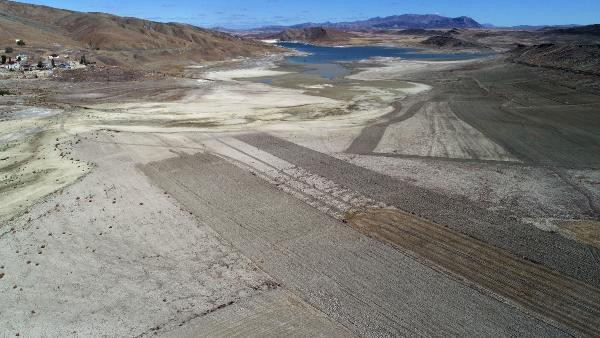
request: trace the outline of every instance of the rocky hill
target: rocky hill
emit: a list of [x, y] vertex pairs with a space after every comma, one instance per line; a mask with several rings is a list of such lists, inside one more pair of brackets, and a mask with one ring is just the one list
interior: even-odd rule
[[343, 41], [354, 36], [353, 34], [329, 28], [317, 27], [311, 27], [313, 28], [295, 29], [288, 29], [278, 34], [271, 36], [271, 38], [277, 39], [283, 41], [294, 41], [317, 42], [323, 43], [324, 42], [330, 42]]
[[587, 74], [600, 75], [600, 44], [557, 44], [550, 43], [530, 46], [520, 46], [510, 52], [510, 59], [514, 62], [534, 66], [558, 69]]
[[581, 26], [568, 28], [554, 29], [547, 30], [548, 33], [560, 34], [577, 35], [583, 35], [600, 36], [600, 24], [595, 24], [593, 25]]
[[390, 33], [398, 35], [417, 36], [423, 36], [428, 37], [438, 35], [446, 35], [447, 32], [442, 30], [422, 29], [403, 29], [405, 30], [393, 31], [383, 30], [375, 31], [375, 33]]
[[[224, 33], [179, 23], [162, 23], [134, 18], [122, 17], [100, 13], [86, 13], [64, 10], [43, 6], [25, 4], [11, 1], [0, 0], [0, 45], [14, 45], [17, 38], [26, 41], [27, 48], [39, 48], [52, 50], [69, 48], [90, 50], [98, 55], [98, 61], [106, 63], [128, 63], [127, 59], [136, 59], [133, 63], [142, 64], [162, 58], [170, 58], [174, 60], [184, 60], [189, 58], [196, 61], [205, 60], [218, 60], [230, 57], [258, 55], [273, 48], [258, 42], [243, 39]], [[115, 55], [124, 52], [122, 56]]]
[[428, 47], [444, 49], [476, 49], [480, 50], [488, 48], [480, 44], [470, 42], [453, 37], [449, 35], [437, 35], [428, 38], [420, 43]]

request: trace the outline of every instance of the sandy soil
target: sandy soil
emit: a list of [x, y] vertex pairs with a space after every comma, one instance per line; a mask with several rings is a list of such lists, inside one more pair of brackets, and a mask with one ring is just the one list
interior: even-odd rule
[[383, 67], [375, 67], [365, 68], [362, 72], [346, 77], [350, 79], [368, 81], [398, 79], [405, 79], [407, 75], [418, 73], [425, 71], [437, 71], [453, 69], [476, 61], [471, 60], [463, 61], [425, 61], [399, 60], [392, 58], [382, 58], [378, 59], [375, 59], [376, 62], [383, 65]]
[[[0, 137], [0, 176], [2, 180], [0, 186], [0, 221], [5, 222], [10, 216], [23, 212], [40, 198], [72, 183], [90, 171], [93, 165], [91, 163], [74, 158], [71, 153], [74, 145], [78, 140], [62, 130], [63, 110], [23, 107], [6, 113], [7, 119], [0, 122], [0, 127], [3, 133]], [[0, 227], [0, 233], [5, 232], [7, 227]]]
[[1, 331], [37, 336], [94, 335], [137, 336], [156, 327], [175, 326], [205, 311], [269, 289], [276, 283], [220, 239], [208, 225], [199, 223], [187, 210], [181, 208], [176, 201], [153, 186], [136, 170], [133, 158], [158, 159], [174, 156], [166, 150], [159, 155], [155, 149], [138, 148], [132, 155], [108, 144], [98, 147], [95, 141], [84, 141], [77, 154], [95, 162], [97, 169], [76, 184], [60, 191], [32, 209], [28, 215], [11, 224], [11, 231], [1, 237], [0, 254], [3, 266]]
[[413, 116], [404, 121], [389, 126], [375, 151], [381, 153], [393, 153], [451, 158], [467, 158], [493, 160], [500, 160], [519, 161], [500, 146], [492, 141], [483, 134], [457, 117], [445, 102], [432, 102], [426, 104]]

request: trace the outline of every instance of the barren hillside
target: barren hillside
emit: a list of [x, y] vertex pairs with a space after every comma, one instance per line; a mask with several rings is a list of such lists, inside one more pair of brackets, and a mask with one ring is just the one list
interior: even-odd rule
[[334, 29], [319, 27], [310, 27], [312, 28], [296, 29], [288, 29], [271, 37], [283, 41], [295, 41], [318, 42], [325, 42], [344, 41], [354, 36], [354, 34]]
[[588, 74], [600, 75], [600, 44], [549, 44], [551, 43], [531, 46], [521, 46], [513, 50], [511, 59], [515, 62], [535, 66], [559, 69]]
[[443, 35], [435, 35], [425, 40], [421, 43], [422, 45], [435, 48], [452, 49], [488, 49], [485, 46], [475, 43], [462, 40], [451, 36]]
[[98, 54], [98, 60], [104, 63], [120, 65], [131, 64], [130, 59], [135, 59], [135, 64], [148, 64], [158, 59], [167, 58], [171, 60], [219, 60], [229, 57], [258, 55], [274, 48], [251, 40], [242, 39], [228, 34], [180, 23], [162, 23], [127, 17], [122, 17], [101, 13], [84, 13], [26, 4], [3, 0], [0, 0], [0, 36], [0, 45], [14, 45], [16, 39], [23, 39], [27, 44], [27, 48], [40, 48], [48, 50], [63, 48], [86, 49]]

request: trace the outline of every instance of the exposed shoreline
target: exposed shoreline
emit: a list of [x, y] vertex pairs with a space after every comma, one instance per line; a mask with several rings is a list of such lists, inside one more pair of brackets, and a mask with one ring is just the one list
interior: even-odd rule
[[[392, 292], [401, 275], [426, 299], [433, 284], [454, 290], [447, 302], [468, 302], [471, 315], [489, 324], [477, 330], [503, 331], [506, 323], [524, 333], [534, 324], [551, 333], [570, 331], [540, 315], [499, 300], [488, 291], [473, 293], [473, 287], [403, 253], [376, 239], [356, 233], [342, 221], [363, 208], [394, 208], [440, 223], [439, 227], [466, 234], [465, 240], [485, 242], [514, 257], [590, 286], [586, 290], [600, 286], [593, 250], [600, 246], [594, 231], [598, 218], [593, 207], [600, 199], [598, 165], [586, 152], [574, 154], [568, 142], [552, 143], [559, 135], [542, 134], [537, 137], [553, 144], [552, 153], [545, 149], [515, 148], [530, 130], [516, 128], [500, 134], [501, 121], [541, 131], [537, 120], [520, 121], [522, 111], [570, 109], [573, 114], [586, 114], [595, 107], [585, 102], [594, 98], [574, 91], [564, 94], [565, 102], [551, 106], [537, 88], [547, 84], [535, 70], [488, 59], [457, 62], [416, 62], [386, 59], [348, 65], [353, 71], [345, 78], [325, 79], [304, 68], [281, 64], [273, 58], [190, 69], [190, 78], [79, 85], [33, 80], [24, 84], [20, 96], [3, 97], [1, 101], [55, 107], [53, 111], [15, 109], [1, 117], [0, 128], [15, 135], [30, 129], [33, 135], [4, 143], [0, 170], [20, 184], [0, 200], [14, 202], [0, 235], [3, 309], [0, 326], [22, 334], [139, 335], [202, 328], [215, 316], [236, 317], [242, 307], [273, 309], [304, 321], [323, 332], [365, 333], [375, 322], [380, 333], [396, 326], [365, 315], [371, 308], [355, 303], [352, 312], [339, 313], [335, 305], [353, 298], [337, 291], [342, 284], [355, 296], [369, 299], [370, 292], [384, 292], [383, 305], [396, 309], [406, 296]], [[386, 289], [354, 289], [382, 271], [388, 271]], [[264, 257], [263, 249], [270, 246], [303, 248], [301, 262], [279, 249]], [[435, 319], [450, 329], [457, 322], [436, 307]], [[506, 313], [507, 321], [493, 322], [489, 313]], [[282, 316], [256, 319], [263, 326]], [[414, 315], [431, 314], [429, 302], [427, 312], [413, 306]], [[107, 325], [101, 328], [89, 324], [101, 318]], [[577, 130], [588, 131], [596, 120], [591, 120]], [[475, 311], [482, 303], [495, 312]], [[397, 272], [398, 261], [411, 268]], [[327, 250], [313, 249], [324, 240]], [[364, 259], [365, 246], [375, 251]], [[301, 269], [281, 267], [283, 261]], [[530, 85], [513, 89], [513, 82]], [[361, 257], [349, 263], [344, 257]], [[556, 123], [576, 123], [567, 118]], [[566, 90], [558, 85], [547, 90]], [[69, 323], [61, 328], [50, 323]], [[498, 107], [512, 111], [506, 116]], [[324, 289], [329, 297], [317, 296]], [[524, 99], [536, 100], [521, 106]]]
[[[377, 111], [371, 103], [355, 112], [347, 109], [347, 102], [320, 96], [313, 89], [308, 96], [303, 89], [294, 89], [236, 80], [240, 79], [291, 74], [287, 72], [275, 70], [281, 57], [250, 60], [250, 67], [237, 68], [229, 66], [224, 70], [209, 68], [199, 69], [204, 73], [199, 77], [210, 81], [184, 87], [183, 95], [176, 99], [155, 101], [150, 96], [146, 102], [140, 97], [129, 102], [92, 103], [105, 96], [92, 89], [80, 88], [55, 101], [62, 108], [52, 117], [36, 116], [29, 118], [12, 118], [4, 123], [4, 133], [9, 130], [20, 131], [27, 125], [45, 125], [39, 132], [52, 132], [46, 139], [59, 139], [60, 142], [43, 141], [40, 150], [34, 150], [31, 155], [45, 159], [33, 161], [35, 167], [52, 167], [56, 163], [75, 173], [79, 170], [84, 173], [91, 169], [91, 163], [85, 163], [85, 169], [81, 171], [81, 164], [65, 154], [70, 153], [75, 143], [82, 139], [78, 135], [104, 129], [137, 132], [172, 132], [201, 131], [214, 133], [227, 132], [238, 132], [246, 130], [289, 128], [304, 129], [302, 125], [341, 128], [352, 126], [358, 127], [389, 112], [392, 102], [405, 95], [413, 95], [429, 87], [415, 84], [412, 89], [402, 88], [395, 93], [376, 92], [378, 102], [386, 96], [390, 96], [381, 103], [377, 103]], [[5, 198], [12, 203], [2, 203], [5, 209], [1, 218], [6, 220], [16, 216], [10, 210], [18, 209], [22, 213], [39, 198], [51, 192], [64, 188], [77, 180], [80, 175], [72, 174], [61, 184], [55, 185], [49, 190], [41, 189], [39, 181], [32, 181], [32, 193], [27, 193], [28, 186], [13, 189]], [[366, 104], [376, 98], [364, 95], [357, 98]], [[161, 82], [156, 82], [152, 91], [161, 90]], [[31, 177], [41, 177], [32, 166]], [[233, 109], [239, 112], [226, 115], [221, 114]], [[71, 106], [68, 101], [81, 101]], [[4, 157], [14, 158], [9, 152]], [[18, 147], [13, 141], [11, 148]], [[44, 151], [46, 155], [40, 155], [39, 151]], [[54, 143], [65, 145], [56, 147]], [[24, 206], [17, 208], [18, 203]], [[5, 129], [9, 124], [11, 129]], [[55, 159], [50, 162], [50, 156]]]

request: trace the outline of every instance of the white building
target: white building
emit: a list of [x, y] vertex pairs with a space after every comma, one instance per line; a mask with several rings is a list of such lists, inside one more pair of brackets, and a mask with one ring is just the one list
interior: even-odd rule
[[6, 68], [9, 70], [17, 71], [22, 69], [21, 64], [17, 62], [11, 61], [7, 63]]

